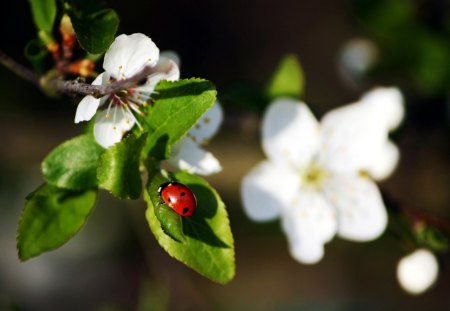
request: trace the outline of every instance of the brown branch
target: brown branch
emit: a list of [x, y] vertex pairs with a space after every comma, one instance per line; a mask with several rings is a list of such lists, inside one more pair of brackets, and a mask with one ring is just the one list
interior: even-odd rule
[[82, 82], [78, 80], [63, 80], [60, 75], [52, 71], [50, 75], [40, 76], [24, 66], [18, 63], [0, 50], [0, 63], [19, 76], [37, 86], [49, 94], [55, 94], [84, 95], [82, 96], [91, 95], [98, 98], [115, 92], [133, 87], [148, 76], [157, 73], [167, 73], [171, 71], [173, 67], [173, 63], [169, 62], [166, 64], [154, 66], [155, 67], [145, 66], [142, 70], [131, 77], [126, 79], [117, 81], [104, 85], [93, 85]]
[[[148, 66], [145, 67], [139, 72], [133, 76], [127, 79], [122, 80], [113, 82], [105, 85], [93, 85], [78, 81], [79, 80], [69, 80], [51, 79], [48, 83], [48, 87], [55, 90], [61, 94], [66, 94], [91, 95], [98, 98], [118, 91], [130, 88], [137, 85], [141, 81], [150, 75], [159, 72], [161, 72], [161, 68], [157, 66], [153, 67]], [[167, 72], [172, 68], [166, 68]]]
[[0, 50], [0, 64], [7, 68], [18, 76], [31, 83], [36, 86], [40, 87], [40, 76], [28, 68], [18, 63], [10, 57]]
[[442, 218], [420, 209], [402, 204], [385, 191], [382, 191], [383, 197], [387, 207], [392, 210], [398, 213], [402, 214], [410, 220], [413, 226], [417, 224], [425, 223], [426, 224], [446, 232], [448, 234], [450, 234], [450, 220]]

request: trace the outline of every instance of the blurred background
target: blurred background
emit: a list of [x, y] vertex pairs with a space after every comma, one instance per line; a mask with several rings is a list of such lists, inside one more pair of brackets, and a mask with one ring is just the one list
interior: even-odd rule
[[[399, 86], [406, 97], [407, 117], [402, 126], [392, 137], [401, 149], [401, 162], [395, 174], [380, 186], [403, 204], [410, 205], [450, 219], [449, 95], [450, 91], [450, 2], [445, 0], [298, 1], [294, 0], [163, 1], [109, 0], [108, 5], [117, 11], [121, 19], [119, 33], [141, 32], [150, 36], [161, 50], [175, 50], [181, 58], [182, 77], [202, 77], [215, 82], [226, 113], [222, 130], [208, 147], [221, 162], [224, 171], [207, 179], [218, 189], [227, 205], [236, 246], [236, 278], [227, 285], [214, 284], [171, 258], [160, 248], [149, 230], [144, 217], [145, 205], [142, 200], [132, 202], [120, 201], [103, 192], [92, 216], [79, 234], [63, 247], [23, 263], [18, 261], [15, 245], [16, 226], [27, 194], [41, 184], [40, 163], [47, 153], [60, 143], [80, 133], [82, 128], [73, 123], [78, 98], [51, 99], [4, 68], [0, 66], [0, 132], [3, 136], [0, 157], [0, 309], [15, 310], [348, 310], [450, 310], [450, 256], [440, 255], [441, 271], [436, 285], [425, 294], [415, 297], [404, 293], [397, 283], [395, 275], [396, 262], [409, 250], [387, 233], [375, 242], [358, 244], [337, 239], [326, 245], [326, 255], [320, 263], [312, 266], [301, 265], [291, 258], [278, 222], [259, 224], [252, 223], [244, 216], [240, 200], [239, 185], [243, 174], [264, 158], [259, 143], [259, 125], [261, 114], [266, 104], [263, 91], [282, 56], [292, 52], [300, 58], [306, 80], [304, 99], [319, 117], [332, 108], [357, 100], [363, 92], [377, 85]], [[23, 47], [36, 36], [27, 0], [0, 3], [0, 49], [25, 65]]]

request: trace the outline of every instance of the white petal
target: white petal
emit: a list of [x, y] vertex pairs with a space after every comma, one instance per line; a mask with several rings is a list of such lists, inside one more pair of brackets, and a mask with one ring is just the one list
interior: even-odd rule
[[439, 267], [435, 256], [429, 251], [425, 249], [419, 249], [402, 258], [399, 262], [397, 268], [397, 278], [403, 289], [411, 294], [420, 294], [424, 292], [433, 285], [437, 278]]
[[189, 136], [194, 137], [195, 143], [202, 144], [206, 143], [215, 135], [219, 128], [222, 122], [223, 118], [223, 109], [217, 100], [214, 105], [201, 117], [194, 127], [189, 130]]
[[128, 78], [132, 76], [148, 65], [153, 67], [157, 63], [159, 55], [159, 50], [153, 41], [145, 35], [140, 33], [136, 33], [131, 35], [127, 35], [123, 34], [117, 37], [111, 45], [105, 55], [103, 67], [113, 78], [120, 79]]
[[338, 233], [340, 237], [356, 241], [367, 241], [372, 240], [380, 236], [384, 231], [387, 225], [387, 213], [379, 191], [376, 185], [369, 178], [356, 174], [354, 175], [337, 175], [329, 177], [323, 184], [323, 190], [330, 203], [337, 209], [338, 223]]
[[148, 76], [145, 84], [136, 88], [137, 92], [143, 92], [147, 93], [147, 100], [153, 92], [157, 84], [162, 80], [175, 81], [180, 78], [180, 73], [178, 65], [174, 61], [170, 59], [164, 58], [159, 58], [158, 65], [154, 68], [158, 71], [149, 76]]
[[324, 244], [332, 239], [336, 232], [337, 226], [336, 216], [334, 210], [320, 193], [312, 191], [302, 191], [296, 198], [290, 207], [282, 214], [282, 223], [283, 229], [287, 236], [289, 241], [290, 250], [293, 257], [301, 263], [310, 264], [314, 264], [321, 260], [324, 254]]
[[397, 128], [401, 122], [404, 116], [404, 110], [403, 97], [399, 89], [395, 87], [379, 87], [365, 94], [361, 99], [361, 104], [369, 106], [372, 108], [373, 113], [372, 117], [386, 124], [387, 128], [391, 130]]
[[289, 167], [281, 165], [279, 163], [268, 161], [264, 161], [260, 163], [244, 176], [241, 185], [241, 193], [244, 210], [249, 218], [255, 221], [267, 221], [272, 220], [279, 216], [281, 209], [288, 208], [296, 194], [300, 188], [300, 178]]
[[110, 75], [106, 72], [104, 72], [100, 74], [96, 77], [96, 79], [90, 84], [95, 85], [103, 85], [107, 84], [110, 78]]
[[175, 51], [169, 50], [165, 50], [167, 51], [162, 51], [160, 54], [160, 60], [161, 58], [166, 59], [170, 59], [174, 61], [178, 66], [179, 68], [181, 64], [181, 60], [179, 55]]
[[134, 125], [135, 121], [133, 117], [129, 114], [119, 107], [115, 107], [110, 110], [110, 114], [108, 115], [106, 110], [102, 111], [98, 116], [95, 123], [94, 128], [94, 136], [96, 140], [102, 147], [107, 148], [111, 146], [120, 141], [125, 133], [131, 129]]
[[218, 172], [222, 169], [218, 160], [211, 153], [206, 151], [201, 148], [188, 137], [186, 137], [175, 145], [173, 148], [171, 157], [167, 160], [168, 164], [177, 169], [181, 170], [185, 170], [189, 172], [194, 174], [205, 175], [210, 175]]
[[371, 165], [366, 168], [367, 171], [373, 179], [378, 180], [382, 180], [390, 176], [396, 167], [400, 156], [398, 148], [391, 142], [387, 141], [376, 157]]
[[90, 95], [86, 95], [80, 102], [77, 107], [75, 118], [75, 123], [78, 123], [82, 121], [87, 121], [91, 119], [95, 114], [100, 104], [101, 100]]
[[299, 101], [283, 98], [272, 102], [265, 114], [262, 123], [262, 143], [263, 149], [269, 158], [276, 161], [287, 162], [296, 167], [304, 166], [308, 164], [317, 151], [319, 144], [319, 130], [318, 123], [307, 106]]
[[[101, 106], [106, 100], [109, 96], [103, 96], [102, 98], [98, 99], [92, 96], [88, 95], [82, 99], [78, 105], [75, 118], [75, 123], [78, 123], [82, 121], [87, 121], [91, 119], [95, 114], [99, 106]], [[98, 75], [91, 85], [105, 85], [109, 79], [109, 74], [105, 72]]]
[[367, 168], [373, 164], [385, 144], [387, 137], [387, 129], [384, 124], [373, 118], [372, 109], [368, 106], [357, 103], [340, 107], [329, 112], [325, 115], [321, 123], [322, 147], [320, 151], [319, 158], [319, 163], [330, 171], [341, 172], [354, 172]]

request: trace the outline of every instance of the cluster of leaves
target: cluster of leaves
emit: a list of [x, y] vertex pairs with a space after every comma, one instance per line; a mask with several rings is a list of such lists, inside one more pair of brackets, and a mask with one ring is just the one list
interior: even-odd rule
[[119, 18], [116, 12], [112, 9], [103, 7], [100, 2], [95, 2], [87, 0], [41, 0], [37, 1], [33, 0], [29, 0], [34, 23], [37, 29], [37, 38], [30, 41], [25, 48], [25, 55], [32, 65], [35, 71], [42, 73], [52, 68], [50, 50], [52, 45], [61, 40], [56, 29], [58, 25], [57, 21], [61, 20], [62, 14], [69, 14], [72, 24], [76, 33], [78, 42], [85, 52], [88, 57], [96, 59], [96, 55], [105, 52], [114, 39], [117, 30], [119, 25]]
[[[106, 190], [119, 199], [139, 199], [143, 195], [147, 205], [146, 215], [150, 229], [160, 244], [169, 254], [206, 277], [221, 283], [229, 282], [234, 277], [234, 250], [233, 239], [225, 206], [218, 194], [206, 181], [199, 177], [186, 172], [168, 173], [160, 168], [160, 162], [169, 158], [173, 144], [181, 140], [207, 110], [212, 107], [216, 99], [216, 90], [211, 82], [201, 79], [186, 79], [173, 82], [162, 81], [156, 86], [155, 95], [139, 121], [142, 127], [131, 132], [118, 143], [105, 150], [96, 143], [89, 125], [84, 134], [64, 142], [49, 153], [42, 163], [42, 172], [45, 182], [35, 191], [28, 195], [18, 228], [17, 244], [20, 259], [25, 260], [63, 245], [83, 227], [96, 204], [99, 189]], [[87, 52], [97, 53], [104, 52], [113, 39], [116, 32], [108, 27], [117, 28], [118, 19], [114, 11], [105, 8], [100, 11], [84, 10], [81, 1], [63, 1], [64, 9], [70, 14], [78, 40]], [[160, 185], [173, 180], [186, 184], [192, 189], [197, 199], [197, 211], [193, 217], [181, 217], [165, 204], [157, 191]], [[31, 1], [34, 19], [39, 30], [51, 35], [56, 13], [56, 2], [50, 1]], [[147, 178], [147, 184], [143, 185], [143, 177]]]

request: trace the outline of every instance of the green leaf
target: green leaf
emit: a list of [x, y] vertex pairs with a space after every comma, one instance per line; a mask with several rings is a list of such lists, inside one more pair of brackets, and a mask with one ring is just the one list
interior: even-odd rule
[[227, 283], [234, 277], [235, 269], [233, 239], [226, 210], [224, 204], [215, 190], [205, 181], [199, 177], [185, 172], [175, 174], [176, 180], [190, 187], [196, 196], [197, 200], [197, 212], [191, 217], [182, 217], [183, 233], [185, 241], [181, 244], [163, 231], [161, 223], [155, 215], [155, 204], [158, 200], [158, 187], [167, 180], [158, 173], [149, 182], [144, 197], [148, 205], [146, 216], [151, 230], [162, 247], [172, 256], [211, 280], [221, 283]]
[[211, 82], [201, 79], [186, 79], [173, 82], [167, 81], [161, 81], [157, 86], [155, 90], [156, 94], [155, 98], [156, 102], [148, 107], [145, 119], [142, 125], [151, 133], [148, 138], [144, 151], [147, 154], [158, 159], [165, 159], [169, 157], [171, 146], [183, 137], [187, 132], [207, 110], [213, 106], [216, 98], [216, 91], [214, 86]]
[[51, 61], [50, 55], [45, 47], [41, 41], [37, 39], [32, 39], [34, 40], [29, 41], [25, 47], [24, 54], [32, 66], [34, 71], [41, 74], [45, 72], [49, 69], [50, 65], [50, 59]]
[[159, 202], [154, 205], [155, 207], [155, 214], [157, 218], [161, 225], [161, 227], [165, 233], [171, 237], [176, 241], [185, 243], [186, 239], [183, 232], [183, 225], [182, 220], [180, 215], [175, 212], [168, 206], [161, 202]]
[[272, 79], [267, 89], [267, 94], [271, 101], [272, 100], [278, 97], [287, 96], [289, 97], [300, 98], [303, 93], [304, 85], [304, 78], [303, 71], [301, 67], [300, 63], [295, 55], [286, 55], [281, 61], [272, 77]]
[[449, 248], [449, 240], [447, 236], [437, 228], [431, 226], [426, 224], [423, 224], [414, 229], [414, 234], [419, 246], [424, 246], [436, 252], [447, 252]]
[[42, 30], [51, 34], [54, 23], [57, 11], [56, 0], [29, 0], [30, 5], [34, 23], [39, 30]]
[[50, 184], [62, 188], [73, 190], [83, 190], [97, 187], [97, 168], [99, 164], [100, 155], [104, 152], [104, 149], [96, 143], [92, 135], [85, 134], [72, 139], [63, 143], [53, 150], [44, 160], [42, 164], [42, 170], [45, 180]]
[[110, 191], [114, 195], [119, 198], [126, 199], [136, 199], [140, 197], [142, 186], [141, 177], [139, 169], [140, 163], [140, 157], [141, 151], [148, 134], [144, 134], [137, 138], [133, 135], [131, 135], [106, 150], [100, 159], [100, 164], [98, 168], [97, 175], [100, 187]]
[[19, 258], [23, 261], [47, 251], [54, 249], [64, 244], [80, 230], [85, 223], [95, 204], [97, 195], [96, 190], [78, 191], [72, 191], [58, 188], [45, 184], [29, 195], [19, 223], [17, 239], [17, 243]]
[[111, 9], [102, 9], [88, 14], [70, 9], [68, 13], [71, 19], [78, 41], [83, 49], [93, 54], [97, 54], [105, 52], [109, 47], [113, 41], [119, 24], [119, 18], [116, 12]]

